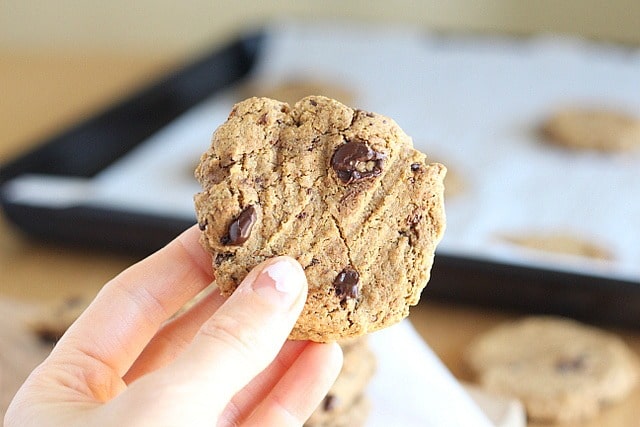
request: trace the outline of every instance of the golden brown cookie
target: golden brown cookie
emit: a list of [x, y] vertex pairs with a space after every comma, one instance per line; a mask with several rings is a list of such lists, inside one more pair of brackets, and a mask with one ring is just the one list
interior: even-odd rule
[[278, 100], [293, 105], [299, 100], [306, 97], [319, 95], [334, 99], [345, 104], [352, 104], [354, 100], [354, 96], [353, 92], [335, 83], [322, 82], [322, 81], [297, 77], [288, 79], [274, 85], [270, 85], [251, 83], [244, 87], [241, 91], [245, 98], [254, 97], [264, 97]]
[[[449, 161], [437, 155], [431, 158], [431, 161], [448, 165], [447, 166], [447, 172], [444, 181], [445, 190], [444, 191], [445, 199], [465, 193], [468, 185], [465, 179], [461, 174], [459, 168], [457, 168]], [[424, 146], [424, 143], [420, 144]]]
[[[360, 402], [366, 400], [364, 392], [375, 372], [376, 366], [375, 356], [367, 343], [366, 337], [360, 337], [346, 342], [340, 342], [343, 352], [343, 366], [335, 382], [322, 402], [306, 422], [304, 426], [329, 426], [340, 425], [337, 420], [342, 419], [349, 420], [353, 423], [355, 415], [352, 410]], [[358, 412], [358, 416], [367, 416], [362, 414]], [[343, 424], [347, 425], [355, 425], [355, 424]]]
[[203, 156], [195, 174], [204, 189], [195, 196], [196, 214], [202, 231], [201, 243], [212, 254], [217, 284], [223, 294], [230, 294], [251, 269], [259, 263], [276, 255], [288, 255], [297, 259], [304, 268], [309, 284], [308, 299], [290, 338], [324, 342], [361, 335], [396, 323], [408, 315], [409, 307], [416, 304], [429, 278], [435, 248], [444, 233], [443, 181], [446, 171], [443, 165], [431, 162], [413, 147], [411, 140], [392, 119], [373, 113], [352, 109], [334, 100], [323, 97], [306, 97], [293, 106], [267, 98], [252, 98], [235, 105], [226, 122], [214, 132], [210, 149]]
[[479, 383], [489, 391], [519, 398], [524, 404], [530, 419], [555, 422], [580, 420], [592, 417], [598, 413], [602, 405], [622, 399], [637, 385], [639, 372], [637, 356], [617, 337], [601, 330], [564, 318], [539, 316], [501, 325], [476, 338], [467, 349], [465, 359], [470, 368], [476, 373]]
[[542, 126], [542, 131], [547, 142], [560, 145], [574, 149], [588, 149], [609, 152], [635, 149], [640, 147], [640, 119], [625, 113], [602, 109], [575, 108], [562, 110], [551, 116]]
[[538, 233], [536, 234], [525, 234], [517, 236], [501, 236], [501, 240], [520, 246], [545, 252], [572, 255], [595, 259], [606, 260], [613, 260], [613, 255], [605, 248], [571, 234], [561, 233]]
[[360, 395], [345, 411], [338, 414], [321, 422], [309, 421], [304, 424], [304, 427], [361, 427], [365, 425], [372, 405], [365, 395]]
[[90, 303], [93, 298], [88, 295], [77, 295], [53, 301], [43, 306], [38, 315], [33, 319], [29, 323], [31, 330], [41, 339], [47, 342], [54, 343], [58, 341], [70, 326], [80, 315]]

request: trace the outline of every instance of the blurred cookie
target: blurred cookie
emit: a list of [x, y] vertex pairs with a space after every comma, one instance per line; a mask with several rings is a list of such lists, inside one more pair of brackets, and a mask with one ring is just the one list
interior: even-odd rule
[[77, 295], [54, 301], [44, 305], [38, 314], [29, 323], [30, 329], [42, 340], [49, 343], [54, 343], [58, 341], [66, 331], [71, 324], [75, 321], [91, 302], [92, 298], [87, 295]]
[[545, 252], [562, 254], [579, 256], [593, 259], [608, 260], [612, 260], [613, 256], [609, 251], [604, 248], [586, 240], [573, 235], [557, 233], [551, 234], [525, 234], [518, 236], [500, 236], [500, 240], [523, 247], [537, 250]]
[[582, 109], [576, 108], [562, 110], [553, 115], [543, 124], [541, 129], [548, 142], [574, 149], [588, 149], [608, 152], [629, 150], [640, 147], [640, 119], [624, 113], [607, 110], [589, 109]]
[[202, 232], [201, 243], [211, 255], [218, 287], [224, 295], [230, 295], [253, 267], [273, 256], [288, 255], [297, 259], [304, 268], [309, 284], [307, 302], [289, 338], [327, 342], [361, 335], [395, 324], [408, 315], [410, 306], [416, 305], [429, 279], [435, 248], [443, 236], [445, 225], [443, 184], [446, 168], [413, 148], [412, 141], [393, 120], [381, 115], [351, 108], [329, 98], [314, 96], [300, 100], [293, 106], [269, 98], [252, 98], [235, 105], [225, 123], [215, 131], [209, 150], [203, 156], [195, 174], [203, 190], [195, 196], [196, 215]]
[[[339, 342], [343, 350], [344, 359], [342, 369], [333, 385], [323, 401], [310, 417], [305, 426], [333, 426], [344, 425], [353, 426], [357, 425], [353, 410], [354, 406], [361, 406], [356, 412], [359, 418], [367, 415], [362, 413], [362, 405], [358, 403], [367, 401], [363, 395], [365, 389], [374, 374], [376, 366], [376, 361], [374, 353], [370, 349], [364, 336], [346, 343]], [[335, 423], [339, 418], [352, 423]]]
[[354, 101], [354, 96], [353, 92], [337, 84], [302, 78], [291, 78], [291, 79], [283, 81], [278, 84], [269, 86], [270, 85], [255, 83], [250, 83], [241, 89], [242, 99], [253, 97], [264, 97], [279, 100], [293, 106], [300, 99], [310, 96], [318, 95], [334, 99], [346, 105], [352, 105]]
[[365, 425], [370, 411], [371, 404], [365, 395], [360, 395], [345, 411], [325, 420], [321, 422], [309, 421], [304, 424], [304, 427], [361, 427]]
[[571, 320], [557, 317], [533, 316], [514, 322], [501, 325], [477, 337], [469, 346], [465, 354], [467, 364], [477, 376], [480, 385], [489, 391], [519, 398], [525, 406], [530, 419], [553, 422], [574, 421], [592, 417], [598, 413], [602, 405], [622, 399], [637, 385], [639, 373], [637, 356], [616, 336], [596, 328], [587, 326]]

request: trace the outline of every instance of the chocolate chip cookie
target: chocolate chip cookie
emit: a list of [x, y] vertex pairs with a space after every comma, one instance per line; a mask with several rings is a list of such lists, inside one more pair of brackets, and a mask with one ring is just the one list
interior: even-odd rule
[[279, 100], [287, 103], [292, 104], [305, 97], [315, 95], [320, 95], [332, 98], [346, 104], [351, 104], [354, 99], [354, 92], [334, 82], [328, 82], [307, 78], [303, 76], [289, 78], [273, 85], [262, 84], [254, 82], [247, 84], [240, 92], [247, 97], [265, 97]]
[[195, 174], [203, 189], [195, 197], [196, 214], [202, 233], [201, 243], [212, 254], [217, 284], [222, 294], [229, 295], [252, 268], [265, 259], [278, 255], [289, 255], [298, 260], [305, 270], [309, 284], [307, 303], [289, 338], [323, 342], [361, 335], [396, 323], [408, 315], [409, 307], [416, 304], [429, 278], [435, 248], [444, 233], [443, 180], [447, 169], [442, 164], [430, 162], [425, 155], [414, 149], [411, 140], [392, 119], [374, 113], [350, 108], [333, 99], [311, 95], [292, 106], [269, 98], [252, 98], [235, 105], [226, 122], [215, 131], [210, 148], [202, 157]]
[[582, 108], [574, 108], [559, 111], [547, 119], [543, 124], [541, 130], [547, 142], [575, 149], [584, 149], [608, 152], [621, 151], [640, 148], [640, 119], [623, 112], [602, 109]]
[[82, 294], [52, 301], [50, 303], [43, 305], [39, 313], [32, 319], [28, 322], [32, 331], [44, 342], [53, 343], [57, 342], [71, 325], [89, 305], [94, 295]]
[[371, 403], [365, 395], [359, 395], [355, 401], [344, 411], [339, 413], [332, 417], [320, 422], [310, 421], [304, 424], [304, 427], [361, 427], [365, 425], [367, 421], [371, 407]]
[[568, 319], [541, 316], [528, 318], [499, 326], [478, 337], [469, 347], [465, 357], [468, 364], [477, 375], [481, 385], [491, 391], [519, 398], [525, 406], [529, 418], [542, 421], [560, 422], [580, 420], [592, 417], [598, 413], [602, 405], [622, 399], [636, 386], [639, 376], [637, 356], [616, 336], [606, 332]]
[[[367, 400], [364, 392], [375, 372], [376, 366], [376, 361], [374, 353], [368, 346], [366, 336], [339, 342], [343, 352], [343, 366], [336, 380], [322, 402], [306, 422], [304, 427], [348, 425], [354, 426], [363, 424], [367, 414], [362, 412], [366, 409], [365, 403]], [[361, 419], [363, 423], [356, 423]], [[360, 408], [355, 411], [355, 407]]]
[[523, 247], [545, 252], [569, 255], [573, 255], [587, 258], [603, 260], [612, 260], [614, 257], [609, 250], [576, 235], [563, 232], [545, 233], [524, 233], [521, 235], [507, 235], [499, 236], [500, 240]]

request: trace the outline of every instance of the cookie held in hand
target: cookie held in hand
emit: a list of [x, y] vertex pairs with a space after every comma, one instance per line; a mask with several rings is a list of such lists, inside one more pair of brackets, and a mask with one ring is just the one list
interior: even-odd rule
[[323, 342], [361, 335], [396, 323], [408, 315], [409, 306], [416, 304], [429, 278], [435, 248], [444, 233], [443, 181], [446, 171], [443, 165], [429, 162], [425, 155], [414, 149], [411, 140], [393, 120], [378, 114], [352, 109], [329, 98], [314, 96], [302, 99], [293, 106], [267, 98], [251, 98], [235, 105], [227, 121], [215, 131], [210, 148], [202, 157], [195, 174], [203, 189], [195, 197], [196, 213], [202, 232], [201, 244], [212, 254], [217, 284], [223, 294], [230, 295], [251, 269], [264, 260], [279, 255], [288, 255], [298, 260], [305, 270], [309, 285], [307, 303], [289, 338]]

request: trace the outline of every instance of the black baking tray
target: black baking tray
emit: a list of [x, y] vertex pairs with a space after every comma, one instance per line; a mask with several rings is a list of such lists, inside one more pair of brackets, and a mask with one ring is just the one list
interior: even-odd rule
[[[43, 142], [35, 149], [0, 167], [0, 202], [7, 218], [26, 233], [52, 241], [108, 248], [140, 254], [149, 253], [161, 247], [193, 223], [183, 219], [84, 206], [76, 206], [62, 209], [48, 208], [18, 203], [5, 196], [4, 184], [18, 175], [33, 173], [63, 176], [91, 177], [127, 153], [154, 133], [198, 103], [247, 77], [255, 64], [266, 35], [259, 31], [238, 38], [222, 48], [209, 53], [147, 87], [141, 89], [99, 114]], [[518, 265], [504, 264], [483, 259], [438, 252], [429, 285], [424, 292], [424, 297], [530, 313], [563, 315], [587, 321], [640, 329], [640, 283], [635, 282]]]

